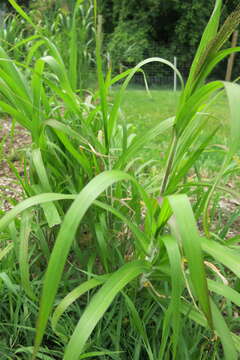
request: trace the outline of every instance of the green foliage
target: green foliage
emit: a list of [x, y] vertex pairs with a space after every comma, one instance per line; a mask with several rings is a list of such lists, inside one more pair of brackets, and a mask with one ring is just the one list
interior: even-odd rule
[[146, 28], [141, 29], [138, 24], [126, 21], [125, 21], [118, 24], [114, 31], [113, 35], [109, 39], [109, 45], [107, 46], [107, 50], [111, 55], [113, 63], [114, 68], [121, 67], [121, 65], [133, 66], [145, 57], [144, 56], [148, 47], [147, 32]]
[[[236, 330], [240, 322], [234, 315], [240, 302], [238, 291], [240, 274], [239, 249], [234, 238], [228, 244], [223, 237], [216, 240], [209, 216], [209, 208], [214, 195], [225, 189], [219, 181], [225, 182], [230, 172], [238, 171], [232, 163], [239, 150], [239, 109], [240, 85], [218, 81], [205, 84], [206, 79], [217, 64], [233, 51], [237, 53], [240, 49], [220, 50], [240, 20], [238, 8], [224, 26], [219, 29], [222, 0], [216, 0], [214, 11], [204, 32], [193, 62], [187, 84], [183, 83], [181, 75], [170, 62], [161, 58], [149, 58], [114, 78], [110, 68], [104, 76], [101, 43], [101, 24], [97, 24], [96, 11], [93, 21], [95, 25], [98, 89], [87, 94], [78, 87], [77, 53], [74, 44], [79, 35], [75, 23], [81, 2], [76, 3], [69, 27], [69, 60], [62, 56], [62, 38], [46, 36], [48, 28], [40, 29], [15, 1], [11, 0], [11, 4], [34, 30], [35, 34], [16, 45], [20, 48], [30, 42], [30, 55], [24, 61], [24, 66], [11, 58], [4, 49], [0, 47], [0, 109], [29, 131], [32, 137], [32, 145], [27, 153], [23, 179], [16, 171], [25, 192], [25, 199], [0, 218], [1, 246], [0, 254], [1, 310], [0, 330], [2, 337], [0, 350], [7, 358], [58, 359], [73, 360], [96, 357], [118, 359], [205, 359], [224, 358], [228, 360], [237, 360], [240, 350], [240, 339]], [[142, 67], [152, 62], [168, 65], [180, 78], [182, 90], [175, 116], [162, 121], [144, 133], [136, 134], [121, 115], [121, 103], [130, 80]], [[226, 89], [231, 115], [229, 121], [231, 133], [219, 173], [207, 184], [199, 181], [194, 185], [187, 183], [187, 176], [219, 128], [201, 138], [199, 134], [208, 129], [207, 106], [222, 89]], [[165, 155], [165, 168], [161, 172], [157, 190], [148, 186], [148, 192], [142, 179], [147, 163], [142, 166], [137, 165], [138, 151], [167, 131], [172, 135], [169, 150]], [[201, 237], [188, 194], [194, 194], [197, 205], [197, 218], [202, 218], [204, 233]], [[111, 87], [121, 79], [122, 83], [113, 101], [109, 101]], [[188, 187], [195, 187], [201, 191], [189, 192]], [[155, 1], [147, 1], [145, 6], [156, 5]]]
[[[113, 64], [126, 63], [127, 59], [125, 55], [129, 50], [129, 43], [135, 44], [131, 37], [132, 29], [134, 29], [136, 42], [137, 44], [142, 43], [142, 52], [148, 57], [159, 55], [167, 59], [172, 60], [173, 56], [177, 56], [179, 67], [184, 69], [187, 74], [201, 37], [201, 33], [206, 25], [215, 1], [213, 0], [207, 2], [203, 0], [197, 1], [185, 1], [173, 0], [169, 1], [147, 0], [140, 4], [136, 0], [114, 2], [106, 0], [102, 0], [102, 11], [104, 15], [104, 30], [106, 34], [106, 49], [111, 53]], [[225, 17], [233, 11], [238, 2], [226, 2], [223, 13]], [[214, 71], [214, 76], [219, 76], [223, 78], [225, 74], [221, 66]], [[134, 60], [139, 63], [142, 59], [141, 52], [136, 48]], [[239, 73], [239, 67], [236, 65], [235, 76]], [[128, 64], [132, 64], [131, 60]]]

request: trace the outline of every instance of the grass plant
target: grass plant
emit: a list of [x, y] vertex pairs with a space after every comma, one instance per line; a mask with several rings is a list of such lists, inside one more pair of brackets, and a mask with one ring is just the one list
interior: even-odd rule
[[[32, 20], [14, 0], [9, 0], [15, 9], [33, 28], [34, 34], [19, 44], [19, 48], [30, 40], [31, 45], [27, 59], [21, 64], [10, 57], [3, 47], [0, 48], [0, 108], [30, 132], [33, 144], [26, 155], [24, 176], [17, 175], [25, 193], [25, 199], [1, 217], [1, 307], [0, 330], [2, 337], [0, 350], [7, 359], [53, 359], [76, 360], [87, 358], [150, 360], [185, 359], [216, 359], [237, 360], [240, 352], [239, 321], [235, 316], [240, 303], [239, 289], [240, 257], [237, 239], [225, 240], [225, 235], [232, 223], [232, 214], [219, 235], [214, 233], [211, 220], [217, 211], [217, 194], [229, 192], [224, 184], [230, 176], [239, 170], [234, 159], [238, 156], [240, 135], [239, 108], [240, 88], [237, 83], [207, 82], [207, 77], [220, 61], [239, 48], [220, 50], [240, 21], [239, 7], [219, 30], [222, 0], [216, 0], [214, 11], [204, 32], [186, 84], [182, 80], [181, 75], [172, 64], [161, 58], [147, 59], [122, 74], [112, 77], [110, 68], [104, 75], [101, 45], [101, 27], [97, 15], [96, 0], [94, 15], [98, 88], [87, 95], [82, 91], [76, 49], [79, 34], [75, 17], [82, 2], [77, 0], [71, 24], [69, 48], [70, 61], [66, 62], [58, 45], [34, 24]], [[146, 64], [155, 61], [171, 67], [179, 77], [182, 87], [174, 116], [157, 122], [146, 131], [136, 132], [121, 113], [121, 105], [132, 77]], [[197, 162], [220, 128], [215, 120], [210, 132], [208, 125], [212, 119], [209, 113], [209, 107], [224, 89], [226, 91], [230, 113], [229, 121], [230, 133], [220, 170], [206, 185], [199, 174]], [[161, 134], [168, 134], [169, 147], [159, 165], [160, 171], [154, 182], [149, 182], [146, 175], [151, 162], [139, 165], [138, 158], [143, 147], [161, 139]], [[193, 184], [188, 181], [189, 170], [196, 172], [198, 180]], [[119, 81], [123, 81], [111, 100], [111, 87]], [[229, 193], [240, 198], [235, 190]], [[199, 230], [197, 220], [204, 224]]]

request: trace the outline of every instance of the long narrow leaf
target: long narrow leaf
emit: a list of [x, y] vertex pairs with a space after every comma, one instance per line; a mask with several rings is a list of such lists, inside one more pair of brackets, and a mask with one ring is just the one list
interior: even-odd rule
[[144, 261], [136, 261], [125, 265], [113, 274], [110, 278], [102, 287], [95, 296], [94, 296], [84, 312], [78, 323], [65, 351], [64, 360], [77, 360], [79, 356], [83, 350], [86, 343], [94, 328], [105, 312], [111, 304], [116, 295], [131, 281], [142, 273], [149, 271], [149, 264]]
[[168, 197], [171, 206], [175, 217], [176, 227], [176, 236], [180, 237], [182, 244], [188, 263], [190, 274], [191, 279], [198, 299], [201, 306], [209, 322], [210, 326], [212, 326], [212, 318], [210, 306], [208, 290], [205, 270], [203, 260], [203, 256], [201, 246], [200, 237], [198, 233], [196, 223], [190, 203], [186, 195], [174, 195]]
[[41, 297], [35, 342], [35, 354], [36, 354], [41, 343], [47, 323], [61, 278], [65, 263], [77, 230], [78, 226], [86, 212], [96, 198], [111, 185], [122, 180], [132, 180], [132, 177], [125, 173], [118, 171], [110, 171], [102, 173], [90, 181], [90, 182], [79, 194], [69, 209], [64, 219], [54, 246], [49, 262], [45, 278]]

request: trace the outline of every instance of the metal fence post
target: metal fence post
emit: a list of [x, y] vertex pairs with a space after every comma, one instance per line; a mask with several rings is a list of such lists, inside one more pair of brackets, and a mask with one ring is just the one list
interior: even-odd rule
[[[174, 72], [174, 88], [173, 89], [175, 93], [177, 90], [177, 75], [175, 71]], [[176, 69], [177, 67], [177, 58], [178, 57], [174, 56], [174, 65]]]

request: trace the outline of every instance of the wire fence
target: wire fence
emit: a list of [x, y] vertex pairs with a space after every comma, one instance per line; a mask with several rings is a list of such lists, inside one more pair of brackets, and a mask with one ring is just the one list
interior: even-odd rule
[[[175, 91], [181, 89], [181, 82], [175, 71], [170, 67], [164, 64], [161, 64], [157, 62], [154, 62], [142, 67], [145, 77], [142, 72], [137, 72], [132, 79], [130, 85], [140, 87], [145, 87], [145, 78], [149, 87], [153, 88], [170, 89]], [[219, 80], [225, 80], [227, 70], [228, 60], [229, 59], [225, 59], [222, 63], [220, 63], [213, 73], [209, 76], [208, 81]], [[172, 60], [171, 58], [166, 59], [169, 61], [177, 68], [183, 78], [184, 82], [186, 82], [190, 69], [190, 65], [184, 65], [181, 60], [181, 57], [176, 57], [172, 56]], [[232, 80], [239, 76], [240, 62], [240, 56], [236, 56], [232, 76]], [[119, 72], [123, 72], [131, 67], [124, 66], [118, 70]], [[164, 53], [163, 56], [164, 59]]]
[[[174, 70], [170, 67], [165, 64], [157, 62], [152, 62], [142, 67], [143, 72], [136, 72], [133, 78], [131, 79], [130, 86], [137, 87], [145, 87], [147, 81], [147, 85], [152, 88], [171, 89], [175, 91], [181, 88], [181, 83], [179, 78]], [[173, 56], [172, 59], [168, 59], [178, 70], [181, 74], [183, 80], [186, 80], [189, 72], [189, 67], [180, 65], [180, 67], [178, 63], [178, 58]], [[116, 73], [120, 73], [132, 67], [133, 65], [126, 66], [120, 65], [119, 69]]]
[[[172, 89], [175, 91], [180, 88], [180, 81], [175, 71], [171, 68], [163, 64], [156, 63], [152, 63], [146, 67], [143, 67], [144, 72], [148, 85], [148, 86], [156, 88], [163, 88]], [[131, 82], [133, 84], [137, 86], [145, 86], [145, 79], [142, 73], [136, 73], [134, 77]], [[175, 57], [172, 62], [182, 75], [183, 79], [186, 79], [190, 68], [186, 67], [178, 66], [177, 61], [177, 57]]]
[[[169, 66], [165, 64], [156, 62], [151, 63], [143, 66], [142, 68], [143, 72], [136, 72], [130, 82], [128, 87], [135, 88], [144, 89], [147, 84], [150, 89], [154, 89], [171, 90], [176, 91], [181, 89], [181, 82], [175, 71]], [[180, 73], [184, 82], [186, 82], [190, 70], [190, 66], [183, 65], [180, 58], [178, 62], [178, 57], [173, 56], [172, 59], [168, 58], [168, 59], [177, 69]], [[218, 70], [209, 77], [207, 81], [221, 80], [225, 80], [225, 78], [227, 67], [227, 60], [220, 65], [221, 71]], [[91, 67], [86, 75], [86, 84], [91, 86], [96, 87], [97, 78], [97, 74], [95, 66], [95, 63], [92, 63]], [[113, 70], [113, 76], [122, 73], [127, 70], [134, 67], [134, 63], [128, 66], [126, 65], [121, 65]], [[106, 77], [108, 68], [107, 61], [104, 62], [105, 75]], [[124, 79], [118, 81], [115, 86], [117, 86], [123, 83]], [[240, 62], [239, 58], [236, 59], [236, 66], [240, 66], [239, 62]]]

